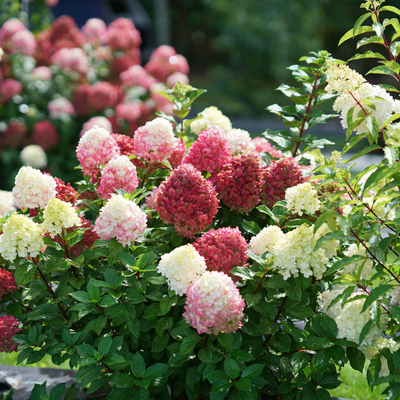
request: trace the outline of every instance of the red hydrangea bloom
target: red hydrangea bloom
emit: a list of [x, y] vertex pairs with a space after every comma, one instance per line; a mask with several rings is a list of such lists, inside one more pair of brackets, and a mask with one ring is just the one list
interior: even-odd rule
[[218, 174], [212, 176], [211, 181], [213, 182], [218, 193], [218, 198], [232, 210], [241, 213], [246, 213], [251, 211], [259, 202], [262, 180], [262, 168], [259, 155], [255, 153], [249, 152], [232, 157], [232, 161], [224, 166]]
[[228, 227], [215, 230], [213, 229], [205, 233], [193, 243], [193, 245], [200, 255], [205, 258], [207, 269], [211, 271], [219, 271], [225, 273], [233, 278], [238, 278], [230, 274], [231, 269], [237, 266], [243, 266], [246, 262], [248, 258], [247, 250], [248, 248], [246, 241], [237, 227], [235, 228]]
[[54, 176], [54, 180], [56, 181], [56, 191], [57, 193], [55, 197], [59, 199], [60, 200], [71, 203], [74, 206], [77, 200], [77, 192], [70, 184], [70, 183], [65, 184], [65, 183], [62, 179], [55, 177]]
[[122, 118], [126, 121], [131, 122], [129, 123], [135, 122], [138, 120], [142, 113], [141, 114], [141, 109], [140, 104], [136, 103], [121, 103], [116, 106], [116, 117], [118, 118]]
[[126, 54], [119, 55], [115, 58], [113, 60], [110, 68], [112, 73], [113, 74], [118, 76], [132, 66], [138, 65], [141, 62], [140, 51], [139, 49], [131, 49], [128, 54], [124, 53]]
[[2, 97], [6, 100], [10, 100], [16, 95], [20, 94], [23, 88], [21, 83], [14, 79], [6, 79], [1, 82], [0, 83], [0, 93]]
[[38, 144], [42, 147], [45, 152], [57, 146], [59, 142], [59, 136], [55, 127], [50, 121], [46, 120], [42, 120], [34, 124], [32, 135], [32, 140], [34, 144]]
[[95, 83], [91, 89], [90, 104], [92, 109], [96, 111], [101, 111], [107, 108], [111, 108], [116, 106], [119, 101], [122, 100], [123, 95], [120, 88], [108, 82], [102, 81]]
[[17, 343], [13, 341], [12, 337], [18, 333], [22, 329], [18, 328], [19, 321], [12, 316], [0, 316], [0, 352], [10, 353], [14, 351], [17, 351], [18, 347]]
[[197, 139], [193, 144], [183, 162], [192, 164], [197, 169], [200, 171], [217, 172], [226, 164], [227, 164], [232, 160], [231, 151], [227, 138], [227, 136], [224, 131], [217, 127], [212, 127], [201, 132]]
[[11, 18], [4, 22], [4, 23], [0, 29], [0, 40], [6, 41], [10, 39], [16, 33], [20, 31], [26, 30], [26, 28], [22, 22], [19, 19], [15, 18]]
[[15, 278], [13, 273], [6, 270], [7, 269], [0, 268], [0, 301], [2, 300], [2, 296], [13, 292], [19, 289], [15, 281]]
[[120, 79], [124, 85], [128, 87], [141, 86], [145, 88], [146, 90], [150, 90], [151, 85], [157, 82], [155, 78], [148, 74], [146, 70], [142, 66], [138, 65], [133, 65], [120, 74]]
[[131, 19], [125, 18], [118, 18], [111, 23], [108, 28], [106, 33], [102, 37], [102, 41], [106, 44], [110, 46], [114, 50], [121, 50], [130, 51], [139, 47], [142, 41], [140, 36], [140, 32], [136, 28], [134, 24]]
[[173, 224], [178, 235], [182, 235], [189, 238], [203, 231], [212, 221], [217, 212], [218, 206], [218, 201], [216, 193], [211, 183], [202, 177], [201, 173], [190, 164], [183, 164], [171, 172], [173, 173], [160, 185], [156, 203], [156, 210], [159, 214], [163, 222]]
[[91, 110], [90, 100], [92, 97], [92, 86], [86, 83], [84, 83], [77, 88], [74, 95], [74, 102], [73, 100], [74, 107], [78, 116], [84, 116], [88, 115]]
[[171, 155], [168, 159], [168, 160], [173, 168], [177, 168], [178, 166], [182, 164], [183, 159], [186, 153], [186, 146], [184, 142], [179, 138], [175, 138], [175, 143], [176, 143], [173, 151]]
[[278, 150], [268, 142], [265, 138], [257, 137], [253, 139], [252, 139], [250, 143], [250, 145], [254, 150], [255, 151], [259, 153], [263, 152], [267, 152], [274, 158], [282, 158], [283, 156], [282, 152]]
[[134, 139], [126, 135], [118, 134], [114, 134], [114, 132], [111, 136], [116, 142], [120, 150], [120, 154], [123, 155], [129, 156], [134, 154]]
[[302, 171], [297, 161], [291, 157], [287, 158], [283, 158], [277, 161], [273, 161], [270, 167], [265, 169], [264, 174], [264, 181], [262, 187], [262, 192], [260, 197], [262, 203], [267, 205], [271, 209], [275, 203], [284, 199], [286, 189], [297, 185], [306, 182], [306, 180], [303, 176]]

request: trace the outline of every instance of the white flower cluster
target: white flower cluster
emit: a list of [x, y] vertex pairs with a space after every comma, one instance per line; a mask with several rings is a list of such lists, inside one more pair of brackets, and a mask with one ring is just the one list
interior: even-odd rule
[[[361, 312], [365, 302], [365, 298], [347, 302], [342, 309], [340, 301], [328, 310], [327, 308], [333, 299], [343, 292], [343, 290], [334, 290], [325, 292], [319, 295], [317, 301], [322, 311], [335, 320], [338, 327], [338, 338], [343, 338], [358, 343], [359, 341], [361, 332], [365, 325], [371, 318], [371, 311], [369, 306], [362, 314]], [[373, 346], [377, 338], [381, 336], [382, 332], [375, 324], [358, 347], [361, 351]], [[381, 319], [381, 323], [383, 327], [387, 324], [387, 316], [383, 315]], [[351, 298], [364, 293], [355, 292], [349, 297]]]
[[206, 270], [206, 266], [205, 259], [196, 250], [192, 244], [186, 244], [188, 245], [181, 246], [173, 250], [172, 252], [162, 255], [157, 268], [160, 273], [167, 278], [170, 289], [175, 291], [179, 295], [186, 294], [189, 285], [196, 281]]
[[30, 166], [34, 168], [43, 168], [47, 166], [47, 156], [42, 147], [38, 145], [33, 144], [25, 147], [20, 153], [20, 158], [24, 165]]
[[44, 211], [43, 216], [44, 221], [42, 225], [42, 228], [49, 233], [52, 238], [62, 233], [62, 228], [68, 228], [81, 225], [81, 221], [73, 206], [69, 203], [63, 201], [56, 198], [52, 198], [49, 202]]
[[148, 131], [149, 135], [147, 135], [142, 140], [146, 142], [149, 148], [154, 147], [158, 149], [159, 146], [167, 144], [168, 143], [171, 147], [175, 142], [175, 140], [171, 123], [167, 119], [160, 117], [158, 117], [153, 120], [148, 122], [143, 127]]
[[358, 86], [366, 82], [363, 76], [352, 69], [346, 64], [330, 63], [326, 71], [327, 75], [327, 80], [328, 84], [325, 89], [327, 93], [335, 92], [339, 94], [347, 93], [356, 90]]
[[[367, 280], [371, 278], [373, 271], [373, 263], [371, 259], [365, 259], [367, 260], [362, 260], [350, 263], [343, 268], [341, 272], [342, 276], [346, 274], [351, 275], [357, 273], [358, 269], [363, 265], [361, 273], [359, 278]], [[349, 246], [348, 250], [344, 252], [345, 256], [350, 257], [356, 255], [360, 255], [366, 258], [366, 250], [362, 245], [358, 246], [354, 243]]]
[[400, 147], [400, 123], [397, 123], [393, 124], [388, 124], [385, 131], [384, 132], [385, 138], [385, 142], [387, 146], [396, 147]]
[[211, 106], [204, 110], [199, 114], [202, 118], [198, 119], [194, 121], [190, 124], [191, 129], [195, 134], [199, 134], [203, 131], [209, 128], [219, 126], [225, 132], [232, 130], [232, 125], [228, 117], [224, 116], [220, 110], [216, 106]]
[[291, 276], [297, 277], [300, 273], [306, 277], [314, 276], [318, 279], [321, 279], [323, 274], [326, 270], [326, 265], [331, 257], [336, 254], [336, 250], [338, 246], [338, 241], [333, 239], [326, 242], [319, 249], [314, 250], [317, 240], [331, 231], [325, 223], [318, 229], [315, 236], [313, 232], [314, 226], [308, 226], [304, 224], [297, 228], [285, 234], [281, 231], [279, 227], [269, 227], [265, 228], [257, 235], [250, 240], [250, 248], [252, 252], [260, 256], [267, 251], [275, 256], [273, 264], [286, 281]]
[[249, 151], [251, 148], [251, 138], [249, 132], [245, 130], [241, 129], [233, 129], [227, 132], [227, 138], [233, 155]]
[[56, 196], [56, 182], [52, 176], [43, 174], [38, 170], [34, 169], [29, 166], [21, 167], [15, 179], [15, 185], [12, 192], [14, 196], [16, 205], [21, 209], [42, 207], [40, 208], [45, 208], [50, 199]]
[[302, 216], [304, 210], [309, 214], [313, 214], [320, 209], [320, 202], [317, 197], [317, 190], [308, 182], [288, 188], [285, 193], [285, 199], [287, 202], [287, 209], [293, 213]]
[[3, 227], [3, 233], [0, 237], [0, 253], [2, 257], [12, 262], [17, 256], [22, 257], [34, 257], [38, 255], [44, 246], [43, 238], [42, 237], [43, 231], [40, 226], [24, 215], [20, 215], [15, 213], [8, 219]]
[[[375, 355], [379, 354], [379, 350], [385, 349], [389, 349], [392, 354], [397, 351], [400, 347], [400, 343], [396, 342], [391, 338], [378, 337], [372, 347], [367, 348], [364, 353], [368, 359], [372, 359]], [[381, 356], [380, 358], [381, 364], [381, 369], [379, 375], [379, 377], [389, 376], [390, 372], [387, 360], [385, 357]]]
[[396, 210], [394, 206], [386, 215], [385, 210], [385, 208], [386, 204], [390, 201], [389, 197], [385, 196], [379, 196], [378, 198], [372, 197], [364, 197], [363, 200], [370, 208], [372, 208], [373, 213], [379, 218], [382, 219], [394, 220], [396, 216]]
[[11, 211], [15, 211], [14, 203], [15, 201], [12, 192], [0, 190], [0, 217], [4, 216], [7, 212]]

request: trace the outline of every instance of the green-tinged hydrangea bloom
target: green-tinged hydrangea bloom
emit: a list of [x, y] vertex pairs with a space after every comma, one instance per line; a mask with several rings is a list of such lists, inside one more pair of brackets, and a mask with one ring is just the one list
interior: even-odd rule
[[42, 225], [42, 228], [49, 233], [52, 238], [61, 233], [63, 228], [68, 228], [81, 225], [81, 221], [78, 215], [75, 210], [71, 204], [63, 201], [56, 198], [52, 198], [49, 202], [44, 211], [43, 217], [44, 221]]
[[3, 233], [0, 237], [0, 253], [2, 257], [12, 262], [17, 256], [22, 257], [34, 257], [39, 254], [44, 245], [43, 238], [42, 239], [43, 232], [42, 228], [28, 217], [14, 213], [7, 221], [3, 227]]

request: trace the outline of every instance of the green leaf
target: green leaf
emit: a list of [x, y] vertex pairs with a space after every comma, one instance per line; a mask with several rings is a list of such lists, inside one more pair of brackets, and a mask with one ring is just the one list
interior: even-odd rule
[[92, 346], [88, 344], [84, 344], [77, 346], [77, 353], [82, 357], [90, 357], [94, 356], [94, 354], [95, 348]]
[[242, 228], [247, 232], [249, 232], [253, 234], [253, 235], [257, 235], [261, 230], [261, 229], [257, 223], [253, 221], [243, 221], [242, 224]]
[[373, 302], [377, 300], [383, 295], [393, 288], [393, 285], [381, 285], [372, 290], [366, 299], [363, 306], [361, 313], [365, 311]]
[[251, 391], [251, 380], [247, 377], [241, 377], [238, 381], [234, 381], [234, 384], [236, 388], [242, 391]]
[[333, 210], [327, 210], [320, 215], [315, 223], [314, 228], [314, 235], [320, 227], [330, 218], [331, 218], [337, 215], [337, 212]]
[[107, 365], [111, 365], [125, 363], [126, 361], [124, 357], [118, 354], [114, 353], [112, 353], [106, 357], [104, 361]]
[[107, 355], [111, 347], [112, 343], [112, 338], [110, 337], [105, 337], [100, 343], [98, 347], [98, 349], [99, 353], [103, 355]]
[[199, 337], [195, 336], [188, 336], [183, 339], [180, 346], [180, 350], [181, 354], [186, 354], [191, 352], [195, 346], [199, 339]]
[[201, 361], [205, 363], [211, 363], [212, 361], [212, 353], [210, 349], [208, 348], [202, 348], [198, 353], [198, 357], [200, 360]]
[[132, 266], [136, 266], [136, 258], [132, 255], [128, 253], [123, 252], [119, 252], [121, 253], [118, 253], [118, 257], [121, 263], [126, 267]]
[[293, 374], [297, 374], [302, 370], [304, 369], [306, 365], [310, 362], [310, 356], [308, 353], [302, 352], [298, 352], [293, 355], [293, 356], [291, 360], [291, 364], [293, 369]]
[[347, 40], [353, 38], [358, 35], [369, 32], [373, 32], [373, 28], [372, 27], [364, 26], [360, 26], [355, 30], [351, 29], [343, 35], [338, 44], [338, 46], [339, 46]]
[[147, 378], [152, 380], [157, 378], [162, 377], [167, 370], [168, 368], [167, 364], [161, 363], [157, 363], [153, 365], [146, 369], [144, 376], [144, 378]]
[[336, 239], [343, 236], [343, 232], [339, 231], [334, 231], [336, 232], [331, 232], [318, 239], [318, 240], [315, 246], [314, 251], [318, 250], [323, 244], [333, 239]]
[[131, 366], [131, 370], [133, 374], [136, 378], [141, 378], [144, 376], [145, 370], [145, 363], [143, 357], [138, 353], [137, 353], [132, 357]]
[[16, 270], [14, 276], [17, 286], [20, 286], [28, 283], [33, 279], [34, 275], [37, 270], [37, 266], [31, 261], [25, 259], [21, 261]]
[[354, 347], [347, 347], [346, 350], [346, 355], [349, 361], [352, 368], [359, 371], [363, 373], [364, 366], [365, 362], [365, 356], [363, 352]]
[[74, 231], [77, 232], [72, 238], [68, 240], [68, 245], [71, 247], [78, 243], [82, 240], [84, 236], [84, 232], [80, 232]]
[[366, 73], [366, 75], [371, 74], [380, 74], [396, 77], [396, 73], [391, 69], [385, 66], [378, 66], [373, 68]]
[[377, 58], [378, 59], [386, 60], [386, 58], [381, 54], [377, 52], [367, 51], [365, 53], [361, 54], [357, 54], [348, 60], [349, 61], [361, 59]]
[[226, 358], [224, 362], [224, 369], [229, 378], [233, 380], [239, 377], [240, 373], [240, 369], [238, 363], [234, 360], [231, 358]]
[[65, 392], [66, 387], [66, 383], [61, 383], [59, 384], [58, 384], [50, 391], [49, 396], [49, 400], [61, 400]]
[[243, 379], [243, 377], [247, 377], [250, 379], [254, 379], [258, 377], [261, 373], [264, 367], [264, 364], [252, 364], [244, 370], [242, 374], [241, 375]]
[[366, 125], [369, 131], [374, 139], [375, 142], [377, 142], [379, 137], [379, 124], [376, 119], [375, 117], [368, 115], [365, 119]]
[[372, 328], [374, 326], [374, 322], [371, 320], [369, 320], [365, 325], [362, 330], [360, 334], [359, 343], [360, 344], [361, 344], [366, 336]]
[[87, 303], [91, 300], [90, 295], [89, 293], [82, 291], [78, 291], [74, 293], [70, 293], [70, 295], [78, 301], [83, 303]]
[[220, 345], [228, 350], [229, 350], [233, 347], [234, 341], [234, 337], [232, 333], [219, 333], [217, 337], [217, 340]]
[[238, 362], [249, 362], [255, 360], [255, 359], [252, 354], [246, 351], [242, 350], [235, 350], [229, 352], [232, 358]]

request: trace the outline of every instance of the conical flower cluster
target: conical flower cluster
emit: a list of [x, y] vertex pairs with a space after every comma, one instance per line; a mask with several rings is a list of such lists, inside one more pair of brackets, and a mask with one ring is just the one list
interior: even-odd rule
[[211, 183], [202, 177], [201, 173], [190, 164], [182, 164], [172, 172], [170, 176], [160, 185], [156, 202], [156, 210], [163, 222], [173, 224], [178, 235], [182, 235], [191, 239], [196, 234], [201, 233], [212, 221], [217, 212], [218, 205], [218, 201], [216, 193]]
[[2, 296], [6, 295], [15, 291], [18, 290], [18, 286], [16, 285], [15, 278], [13, 273], [3, 268], [0, 268], [0, 301], [2, 300]]
[[18, 333], [22, 329], [18, 328], [20, 322], [12, 316], [7, 316], [5, 315], [0, 317], [0, 352], [10, 353], [14, 351], [17, 351], [18, 347], [17, 343], [13, 341], [12, 337]]
[[259, 156], [257, 154], [249, 152], [250, 153], [241, 154], [233, 157], [230, 163], [226, 164], [219, 173], [212, 177], [211, 179], [214, 184], [220, 200], [233, 211], [244, 213], [250, 212], [260, 201], [260, 197], [262, 178], [262, 168]]

